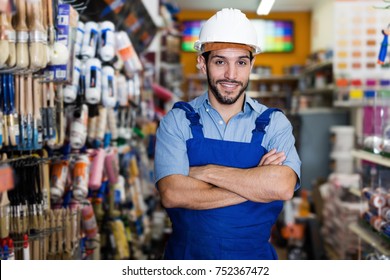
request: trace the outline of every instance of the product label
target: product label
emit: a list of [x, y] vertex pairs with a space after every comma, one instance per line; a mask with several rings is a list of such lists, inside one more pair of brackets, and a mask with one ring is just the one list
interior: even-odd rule
[[120, 55], [123, 61], [126, 61], [132, 58], [134, 54], [134, 50], [130, 45], [129, 47], [118, 50], [118, 52]]

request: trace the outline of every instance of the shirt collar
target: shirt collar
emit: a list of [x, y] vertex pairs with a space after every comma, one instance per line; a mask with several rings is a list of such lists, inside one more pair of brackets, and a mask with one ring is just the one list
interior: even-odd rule
[[[261, 113], [261, 106], [259, 106], [260, 104], [256, 102], [251, 98], [249, 97], [247, 93], [245, 95], [244, 109], [244, 113], [247, 113], [249, 109], [250, 110], [253, 110], [259, 113]], [[201, 106], [205, 106], [205, 108], [210, 108], [211, 106], [208, 95], [208, 93], [207, 91], [194, 100], [193, 107], [197, 109], [201, 107]]]

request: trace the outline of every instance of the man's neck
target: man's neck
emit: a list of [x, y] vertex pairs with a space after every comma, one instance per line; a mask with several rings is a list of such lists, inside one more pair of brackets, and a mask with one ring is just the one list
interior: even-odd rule
[[222, 104], [217, 101], [214, 97], [211, 97], [212, 93], [209, 93], [209, 97], [210, 103], [214, 109], [218, 111], [218, 112], [226, 123], [228, 123], [231, 118], [243, 110], [243, 106], [245, 99], [245, 94], [242, 95], [235, 103], [231, 104]]

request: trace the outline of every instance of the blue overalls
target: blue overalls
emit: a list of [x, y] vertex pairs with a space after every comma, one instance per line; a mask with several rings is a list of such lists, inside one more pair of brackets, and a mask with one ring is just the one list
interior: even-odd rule
[[[167, 244], [164, 259], [215, 259], [219, 260], [226, 259], [240, 260], [259, 259], [277, 259], [276, 252], [269, 242], [271, 229], [283, 207], [283, 201], [276, 201], [268, 203], [259, 203], [248, 201], [236, 205], [207, 210], [195, 210], [180, 208], [174, 208], [166, 209], [172, 222], [173, 232]], [[180, 108], [184, 110], [189, 121], [193, 137], [186, 142], [189, 161], [190, 166], [200, 166], [210, 164], [240, 168], [250, 168], [258, 166], [261, 158], [267, 151], [261, 145], [265, 132], [265, 128], [269, 123], [271, 113], [278, 109], [270, 108], [263, 112], [256, 120], [256, 126], [252, 133], [252, 138], [250, 143], [227, 141], [205, 138], [203, 132], [199, 114], [195, 112], [192, 106], [184, 102], [177, 102], [173, 108]]]

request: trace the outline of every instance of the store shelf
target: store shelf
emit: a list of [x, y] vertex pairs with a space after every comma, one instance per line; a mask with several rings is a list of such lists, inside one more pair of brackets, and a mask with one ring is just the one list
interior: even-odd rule
[[301, 95], [309, 95], [326, 94], [333, 94], [334, 90], [334, 86], [333, 85], [329, 85], [329, 86], [322, 88], [309, 88], [302, 90], [295, 91], [294, 94]]
[[370, 246], [374, 248], [380, 252], [381, 253], [386, 255], [390, 255], [390, 243], [389, 239], [386, 239], [380, 235], [380, 233], [375, 231], [367, 226], [362, 225], [358, 222], [353, 222], [348, 226], [351, 231], [357, 235], [366, 242], [370, 244]]
[[362, 100], [349, 100], [347, 101], [334, 101], [333, 105], [336, 107], [349, 108], [356, 108], [364, 106]]
[[334, 113], [341, 112], [341, 110], [333, 108], [319, 107], [313, 107], [309, 108], [299, 109], [298, 113], [299, 115], [308, 114], [317, 114], [330, 113]]
[[348, 190], [350, 191], [348, 192], [356, 196], [357, 197], [361, 197], [361, 190], [357, 188], [350, 187]]
[[320, 63], [311, 65], [312, 66], [307, 66], [302, 73], [302, 75], [306, 75], [317, 72], [318, 71], [322, 70], [326, 68], [332, 67], [332, 62], [330, 61]]
[[352, 152], [352, 156], [353, 156], [356, 158], [369, 161], [386, 167], [390, 167], [390, 158], [388, 158], [378, 155], [362, 150], [353, 150]]
[[283, 82], [294, 81], [298, 81], [299, 77], [300, 76], [288, 75], [277, 75], [265, 76], [257, 74], [250, 74], [250, 80], [253, 81], [262, 81], [266, 82], [268, 81]]
[[262, 91], [247, 91], [247, 94], [252, 98], [277, 98], [275, 97], [284, 98], [286, 97], [286, 93], [282, 92]]
[[172, 70], [179, 70], [183, 68], [183, 65], [180, 63], [173, 63], [161, 62], [160, 66], [165, 69]]

